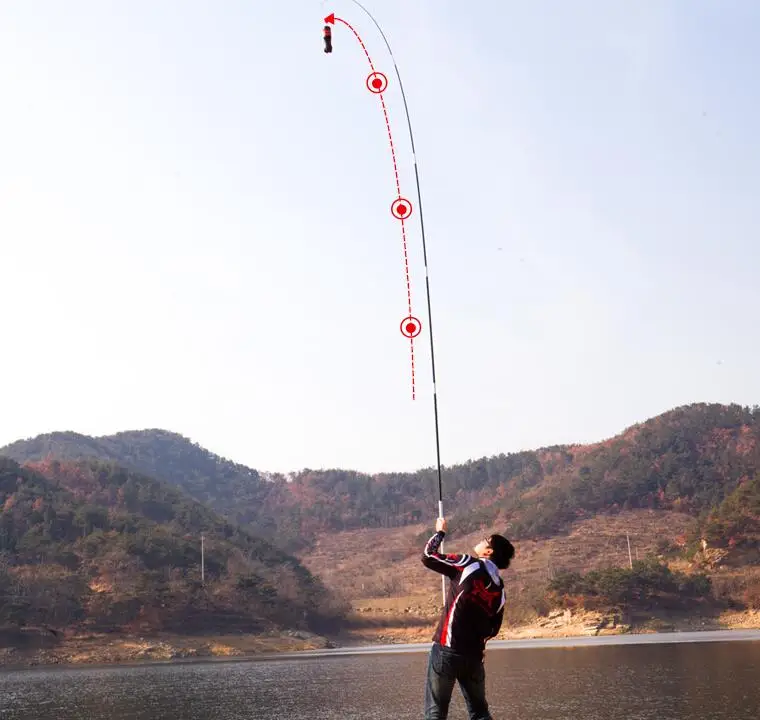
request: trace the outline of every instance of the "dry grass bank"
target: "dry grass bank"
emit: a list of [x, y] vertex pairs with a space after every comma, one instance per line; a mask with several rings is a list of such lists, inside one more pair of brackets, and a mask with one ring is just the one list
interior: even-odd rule
[[[578, 523], [569, 534], [539, 541], [516, 541], [516, 555], [510, 568], [503, 573], [507, 586], [508, 600], [500, 639], [563, 637], [611, 633], [760, 627], [760, 613], [753, 611], [728, 611], [705, 617], [675, 617], [623, 618], [604, 613], [551, 611], [545, 606], [544, 591], [548, 580], [562, 570], [582, 572], [613, 566], [627, 566], [629, 559], [626, 535], [630, 538], [632, 560], [641, 559], [654, 552], [662, 540], [673, 542], [692, 528], [695, 519], [682, 513], [659, 511], [635, 510], [612, 516], [598, 516]], [[431, 638], [441, 607], [440, 577], [424, 568], [420, 561], [422, 547], [417, 537], [422, 532], [432, 532], [430, 525], [415, 525], [403, 528], [350, 531], [322, 536], [300, 559], [313, 572], [350, 602], [352, 608], [347, 627], [339, 640], [352, 643], [425, 642]], [[461, 535], [451, 527], [444, 550], [454, 552], [468, 551], [484, 536], [485, 530]], [[716, 571], [717, 589], [730, 584], [733, 572], [729, 569]], [[689, 570], [685, 560], [677, 569]]]
[[[507, 584], [508, 602], [505, 618], [505, 625], [524, 625], [532, 621], [549, 578], [561, 570], [581, 572], [628, 563], [627, 532], [630, 539], [632, 559], [643, 558], [663, 539], [673, 541], [692, 526], [694, 519], [682, 513], [639, 510], [612, 516], [600, 516], [578, 523], [569, 534], [540, 541], [516, 541], [516, 554], [511, 567], [502, 574]], [[420, 557], [423, 548], [416, 536], [423, 532], [433, 532], [429, 525], [416, 525], [403, 528], [348, 531], [322, 536], [309, 551], [298, 558], [330, 587], [339, 592], [360, 612], [369, 600], [373, 606], [388, 598], [401, 614], [407, 605], [416, 605], [424, 610], [440, 604], [440, 577], [421, 566]], [[447, 552], [468, 552], [487, 532], [483, 530], [461, 535], [451, 526], [444, 548]]]

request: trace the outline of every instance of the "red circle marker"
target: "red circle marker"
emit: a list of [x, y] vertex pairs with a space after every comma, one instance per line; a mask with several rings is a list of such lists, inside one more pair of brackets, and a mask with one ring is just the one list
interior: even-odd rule
[[377, 72], [373, 72], [367, 77], [366, 84], [371, 93], [378, 94], [384, 92], [387, 88], [388, 82], [387, 78], [383, 73]]
[[421, 331], [421, 322], [416, 318], [412, 316], [407, 316], [402, 321], [400, 325], [400, 329], [403, 336], [409, 339], [413, 338], [419, 335]]
[[406, 198], [398, 198], [391, 204], [391, 211], [394, 217], [401, 220], [405, 219], [412, 213], [412, 205]]

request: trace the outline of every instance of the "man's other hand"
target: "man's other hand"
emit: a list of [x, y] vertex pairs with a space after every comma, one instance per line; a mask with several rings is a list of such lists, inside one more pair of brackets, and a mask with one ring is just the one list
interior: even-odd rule
[[440, 532], [441, 531], [446, 532], [447, 528], [447, 523], [445, 518], [439, 517], [436, 522], [436, 532]]

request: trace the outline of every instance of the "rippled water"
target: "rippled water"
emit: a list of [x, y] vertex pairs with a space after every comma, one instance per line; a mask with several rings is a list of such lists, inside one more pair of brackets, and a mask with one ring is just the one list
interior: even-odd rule
[[[311, 718], [329, 720], [423, 718], [422, 703], [427, 653], [332, 656], [258, 661], [88, 669], [19, 671], [0, 673], [0, 719], [5, 720], [228, 720]], [[760, 715], [760, 641], [671, 644], [613, 645], [526, 649], [489, 649], [486, 664], [488, 696], [495, 719], [546, 720], [756, 720]], [[449, 718], [466, 718], [464, 703], [456, 689]]]

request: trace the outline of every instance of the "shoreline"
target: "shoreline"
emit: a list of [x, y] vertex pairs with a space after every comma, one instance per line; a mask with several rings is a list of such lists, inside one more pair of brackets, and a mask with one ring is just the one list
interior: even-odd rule
[[[234, 662], [263, 662], [305, 660], [319, 658], [404, 653], [425, 653], [430, 649], [431, 642], [374, 644], [294, 651], [273, 651], [236, 655], [162, 659], [129, 660], [110, 662], [63, 662], [45, 663], [32, 661], [24, 664], [0, 664], [0, 672], [24, 672], [32, 670], [48, 671], [53, 669], [69, 670], [125, 669], [167, 665], [176, 666], [196, 664], [212, 664]], [[699, 643], [712, 642], [760, 642], [760, 629], [698, 630], [626, 634], [621, 633], [598, 636], [572, 636], [535, 638], [515, 640], [493, 640], [488, 643], [486, 655], [498, 650], [583, 648], [629, 645]]]
[[[698, 630], [626, 634], [622, 633], [596, 636], [575, 636], [513, 640], [492, 640], [488, 643], [486, 654], [495, 650], [594, 647], [622, 645], [669, 644], [711, 642], [760, 642], [760, 629], [748, 630], [716, 630], [704, 631]], [[425, 643], [416, 643], [364, 646], [277, 654], [276, 659], [292, 659], [336, 656], [423, 652], [427, 652], [430, 647], [430, 642]]]
[[[397, 625], [349, 627], [341, 635], [326, 637], [303, 631], [286, 631], [264, 635], [228, 635], [186, 636], [163, 633], [152, 635], [119, 634], [67, 633], [59, 641], [48, 640], [45, 647], [0, 647], [0, 672], [36, 669], [66, 668], [138, 667], [159, 664], [186, 664], [202, 662], [257, 661], [398, 652], [420, 652], [429, 649], [434, 626], [411, 626]], [[641, 644], [653, 642], [675, 642], [760, 640], [760, 610], [737, 613], [726, 613], [717, 617], [650, 618], [634, 626], [610, 623], [610, 617], [600, 613], [585, 613], [572, 616], [554, 613], [529, 625], [507, 628], [487, 644], [488, 649], [597, 646], [615, 644]]]

